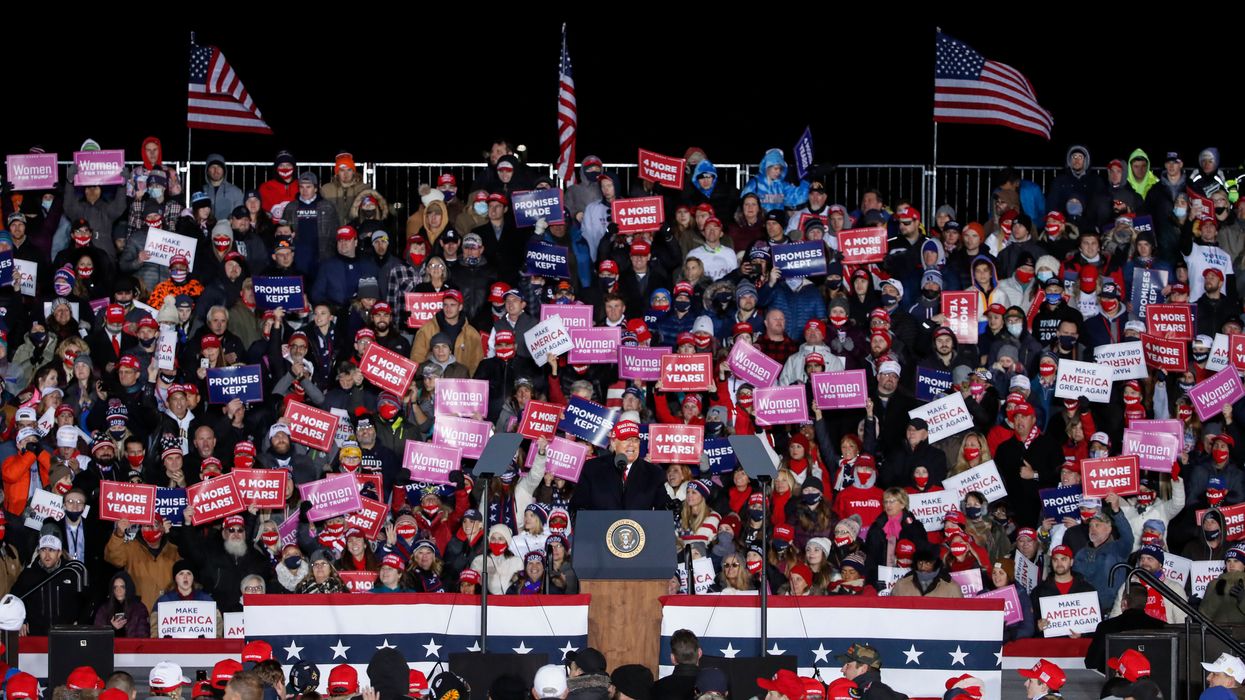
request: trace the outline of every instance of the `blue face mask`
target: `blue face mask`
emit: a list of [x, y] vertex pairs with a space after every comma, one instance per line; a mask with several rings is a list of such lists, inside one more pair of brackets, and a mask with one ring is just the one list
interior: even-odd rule
[[883, 294], [885, 295], [881, 295], [881, 303], [884, 307], [888, 307], [893, 305], [898, 302], [898, 298], [893, 296]]
[[983, 509], [980, 507], [969, 506], [965, 508], [965, 515], [970, 519], [977, 519], [981, 517], [983, 513]]
[[810, 493], [801, 495], [801, 502], [807, 506], [815, 506], [821, 502], [823, 496], [819, 493]]
[[755, 509], [750, 509], [748, 511], [750, 519], [758, 521], [762, 520], [764, 516], [764, 510], [759, 508]]
[[673, 307], [677, 312], [684, 313], [690, 310], [692, 303], [690, 300], [680, 300], [676, 299], [673, 303]]
[[1067, 202], [1067, 213], [1073, 217], [1078, 217], [1082, 215], [1084, 211], [1084, 206], [1080, 201], [1075, 200]]
[[163, 187], [148, 187], [147, 190], [148, 194], [153, 198], [157, 199], [161, 199], [164, 195], [165, 191]]
[[31, 332], [30, 337], [33, 343], [37, 345], [42, 344], [46, 338], [46, 332], [39, 331], [41, 332]]
[[284, 559], [283, 562], [286, 567], [290, 569], [298, 569], [301, 565], [302, 561], [302, 557], [296, 556], [292, 556]]
[[1076, 344], [1077, 338], [1073, 336], [1064, 336], [1062, 335], [1058, 338], [1060, 347], [1064, 350], [1071, 350]]
[[1062, 295], [1059, 293], [1045, 293], [1045, 300], [1047, 304], [1054, 306], [1058, 305], [1062, 300]]
[[473, 212], [479, 216], [486, 216], [488, 211], [488, 206], [486, 202], [478, 202], [473, 205]]
[[1043, 284], [1053, 278], [1053, 274], [1051, 271], [1043, 269], [1043, 270], [1037, 272], [1036, 275], [1037, 279]]

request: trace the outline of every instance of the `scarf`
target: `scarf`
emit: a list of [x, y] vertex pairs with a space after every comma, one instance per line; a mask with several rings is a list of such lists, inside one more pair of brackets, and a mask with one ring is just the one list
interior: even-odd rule
[[746, 507], [752, 493], [752, 488], [745, 488], [743, 491], [733, 488], [728, 493], [729, 505], [731, 512], [739, 513]]
[[1026, 449], [1030, 447], [1031, 443], [1040, 435], [1040, 432], [1036, 425], [1035, 425], [1027, 437], [1023, 441]]

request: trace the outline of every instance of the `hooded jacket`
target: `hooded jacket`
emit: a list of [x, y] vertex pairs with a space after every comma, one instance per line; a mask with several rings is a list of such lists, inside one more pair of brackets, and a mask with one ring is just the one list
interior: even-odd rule
[[[1067, 204], [1069, 199], [1076, 198], [1084, 205], [1082, 217], [1091, 226], [1098, 226], [1103, 220], [1099, 213], [1099, 208], [1104, 206], [1109, 210], [1109, 201], [1105, 201], [1107, 185], [1103, 178], [1090, 172], [1091, 161], [1088, 149], [1081, 145], [1073, 145], [1067, 150], [1065, 172], [1056, 177], [1051, 186], [1048, 203], [1052, 209], [1067, 213]], [[1071, 166], [1072, 155], [1079, 152], [1085, 157], [1085, 168], [1078, 172], [1073, 170]]]
[[[762, 209], [767, 211], [798, 208], [808, 200], [808, 182], [801, 182], [798, 186], [786, 181], [788, 166], [781, 149], [768, 149], [760, 162], [757, 174], [752, 177], [741, 192], [742, 195], [753, 194], [758, 195]], [[775, 164], [781, 167], [779, 178], [771, 181], [767, 174], [767, 169]]]
[[[176, 168], [168, 166], [163, 163], [163, 155], [162, 144], [159, 138], [150, 136], [143, 140], [140, 152], [143, 164], [135, 167], [126, 182], [126, 197], [133, 199], [139, 198], [146, 191], [146, 180], [149, 174], [154, 171], [160, 171], [168, 177], [168, 195], [172, 197], [180, 197], [183, 191]], [[147, 145], [154, 143], [157, 148], [157, 157], [153, 160], [149, 159], [146, 152]]]
[[356, 171], [355, 181], [346, 186], [340, 182], [338, 169], [334, 167], [334, 176], [321, 187], [320, 195], [333, 204], [341, 220], [348, 220], [346, 213], [350, 213], [349, 219], [355, 218], [358, 211], [353, 209], [359, 195], [373, 188], [371, 184], [363, 181], [361, 172]]
[[[381, 700], [412, 700], [408, 694], [410, 681], [408, 663], [401, 651], [394, 648], [385, 648], [377, 651], [373, 656], [367, 667], [367, 673], [370, 686], [379, 693]], [[350, 700], [360, 700], [362, 695], [355, 696]]]
[[[524, 567], [522, 558], [517, 555], [512, 533], [509, 527], [503, 524], [495, 524], [489, 528], [485, 541], [484, 552], [473, 559], [470, 567], [483, 575], [485, 559], [488, 563], [488, 590], [490, 594], [499, 595], [504, 594], [509, 586], [513, 577], [522, 571]], [[506, 541], [508, 549], [500, 556], [493, 555], [489, 552], [487, 543], [491, 535], [496, 533], [503, 535]]]
[[[1189, 179], [1189, 187], [1196, 192], [1200, 192], [1203, 196], [1208, 197], [1214, 192], [1227, 186], [1226, 179], [1220, 169], [1221, 162], [1219, 151], [1216, 147], [1209, 147], [1202, 150], [1198, 156], [1198, 161], [1193, 173]], [[1207, 156], [1213, 160], [1213, 169], [1209, 175], [1203, 172], [1201, 168], [1201, 163]]]
[[[686, 190], [690, 195], [690, 203], [694, 209], [697, 204], [708, 203], [713, 207], [715, 216], [724, 222], [724, 228], [726, 223], [733, 214], [735, 205], [738, 199], [738, 193], [732, 184], [721, 179], [715, 165], [706, 159], [698, 163], [691, 176], [690, 188]], [[712, 184], [707, 188], [702, 188], [699, 178], [704, 174], [710, 174], [713, 178]]]
[[[1155, 185], [1159, 183], [1158, 177], [1152, 172], [1150, 158], [1143, 149], [1137, 148], [1130, 154], [1126, 165], [1127, 169], [1126, 181], [1141, 198], [1146, 198], [1151, 188]], [[1145, 161], [1146, 167], [1146, 175], [1140, 180], [1134, 177], [1131, 167], [1132, 162], [1137, 159], [1141, 159]]]
[[126, 590], [124, 603], [118, 604], [112, 594], [112, 584], [108, 588], [108, 597], [96, 610], [94, 620], [96, 626], [110, 626], [113, 614], [124, 614], [126, 618], [126, 625], [115, 633], [117, 637], [138, 638], [149, 637], [150, 631], [149, 612], [137, 595], [135, 584], [127, 572], [121, 571], [114, 575], [111, 580], [113, 584], [118, 580], [122, 580]]
[[[222, 179], [219, 185], [213, 185], [205, 173], [202, 191], [210, 198], [214, 218], [218, 220], [225, 220], [236, 207], [244, 205], [245, 201], [245, 195], [241, 189], [226, 179]], [[219, 162], [224, 168], [227, 164], [224, 157], [218, 154], [210, 154], [207, 159], [208, 163]]]

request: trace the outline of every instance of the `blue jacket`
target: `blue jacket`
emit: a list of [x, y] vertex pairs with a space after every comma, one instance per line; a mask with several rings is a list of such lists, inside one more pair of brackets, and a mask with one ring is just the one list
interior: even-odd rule
[[1116, 564], [1127, 561], [1133, 547], [1133, 532], [1127, 518], [1122, 511], [1117, 511], [1111, 515], [1117, 539], [1109, 541], [1098, 547], [1093, 547], [1091, 542], [1076, 552], [1074, 557], [1073, 570], [1078, 573], [1097, 590], [1100, 601], [1100, 608], [1105, 616], [1113, 607], [1118, 588], [1123, 582], [1122, 577], [1117, 577], [1116, 586], [1110, 586], [1110, 571]]
[[[762, 208], [766, 211], [797, 208], [805, 203], [808, 197], [808, 182], [801, 182], [798, 186], [786, 181], [788, 167], [781, 149], [774, 148], [767, 151], [759, 164], [759, 172], [750, 179], [741, 192], [741, 196], [753, 193], [759, 197]], [[770, 180], [766, 174], [768, 166], [781, 165], [781, 172], [778, 180]]]
[[809, 282], [794, 291], [783, 280], [774, 286], [764, 285], [759, 289], [758, 306], [768, 309], [778, 309], [784, 313], [786, 322], [785, 331], [788, 337], [803, 342], [805, 324], [813, 318], [824, 319], [828, 316], [825, 300], [817, 286]]
[[1022, 179], [1018, 193], [1022, 209], [1033, 221], [1044, 221], [1047, 213], [1045, 197], [1041, 188], [1034, 182]]
[[657, 335], [660, 340], [660, 344], [677, 349], [675, 343], [678, 335], [684, 332], [690, 332], [698, 313], [694, 305], [681, 319], [672, 309], [657, 321], [656, 327]]
[[340, 306], [346, 305], [355, 296], [361, 277], [377, 277], [378, 270], [372, 257], [357, 257], [349, 260], [339, 254], [321, 264], [320, 269], [310, 293], [310, 300], [312, 304], [324, 301]]

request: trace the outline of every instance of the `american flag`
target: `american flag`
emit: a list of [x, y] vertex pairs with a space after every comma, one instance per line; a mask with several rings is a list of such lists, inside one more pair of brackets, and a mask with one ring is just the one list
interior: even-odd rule
[[1033, 87], [1024, 75], [1006, 64], [988, 60], [967, 45], [942, 33], [937, 33], [934, 122], [949, 122], [995, 124], [1042, 136], [1049, 141], [1053, 120], [1052, 114], [1039, 105]]
[[273, 134], [272, 129], [267, 125], [241, 81], [218, 47], [192, 45], [190, 49], [187, 122], [189, 127], [206, 129], [267, 134]]
[[562, 32], [562, 43], [559, 72], [558, 115], [558, 128], [559, 154], [557, 162], [557, 174], [561, 179], [565, 188], [575, 184], [575, 149], [577, 122], [577, 110], [571, 60], [567, 47], [566, 27], [563, 23]]

